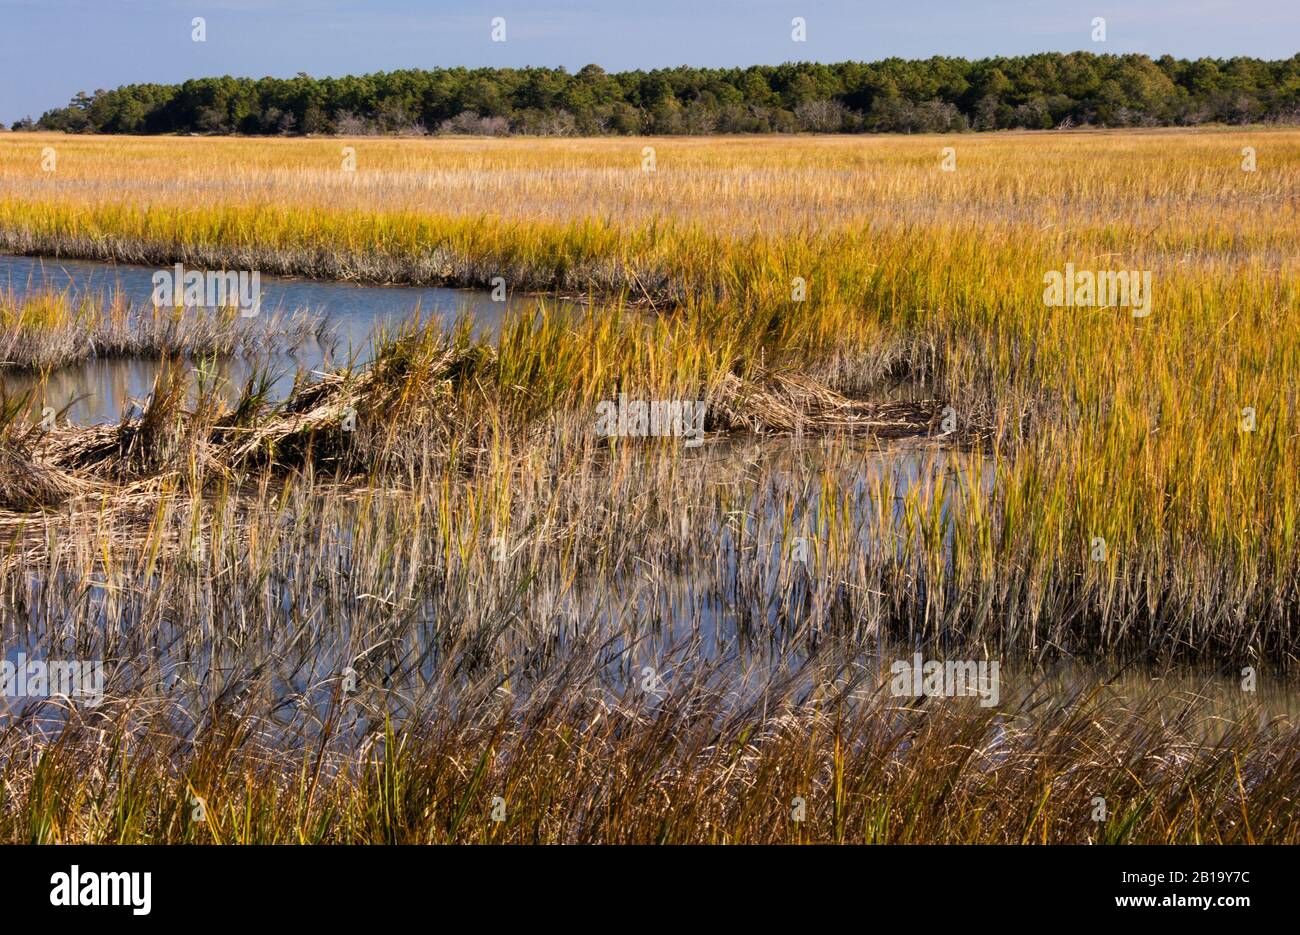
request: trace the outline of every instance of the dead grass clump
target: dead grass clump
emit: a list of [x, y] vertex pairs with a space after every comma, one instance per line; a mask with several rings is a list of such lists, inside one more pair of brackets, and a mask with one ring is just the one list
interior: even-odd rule
[[769, 371], [749, 380], [728, 372], [711, 398], [706, 426], [711, 429], [767, 434], [806, 432], [862, 432], [885, 438], [912, 437], [926, 433], [939, 404], [932, 400], [913, 402], [886, 402], [850, 399], [805, 375]]
[[74, 497], [86, 492], [87, 484], [55, 467], [36, 459], [27, 448], [11, 441], [0, 441], [0, 509], [18, 512], [36, 512], [59, 506]]
[[[489, 409], [482, 385], [494, 363], [492, 348], [442, 336], [430, 327], [407, 329], [383, 344], [373, 364], [363, 369], [320, 374], [314, 382], [297, 385], [287, 400], [247, 428], [218, 429], [220, 461], [233, 467], [273, 464], [281, 468], [300, 466], [310, 462], [313, 466], [365, 471], [396, 462], [413, 446], [424, 452], [446, 452], [457, 438], [471, 432]], [[466, 394], [476, 398], [477, 406], [466, 405]]]

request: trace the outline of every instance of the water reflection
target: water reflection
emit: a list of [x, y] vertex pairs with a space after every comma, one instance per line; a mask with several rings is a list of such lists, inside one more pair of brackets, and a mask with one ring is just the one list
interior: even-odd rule
[[[507, 313], [536, 305], [536, 297], [521, 295], [508, 296], [504, 302], [494, 301], [488, 291], [431, 287], [373, 286], [261, 276], [263, 315], [287, 314], [303, 309], [322, 315], [331, 338], [327, 341], [309, 340], [289, 353], [278, 354], [266, 362], [279, 376], [272, 389], [273, 398], [291, 388], [294, 371], [319, 369], [329, 361], [366, 360], [370, 351], [369, 341], [377, 326], [394, 326], [417, 313], [423, 319], [434, 318], [449, 324], [462, 315], [472, 316], [477, 334], [494, 333]], [[74, 299], [95, 298], [109, 303], [116, 295], [141, 308], [151, 307], [155, 268], [68, 260], [0, 255], [0, 290], [11, 290], [20, 297], [33, 291], [67, 292]], [[71, 403], [67, 418], [80, 425], [116, 421], [132, 399], [143, 399], [151, 390], [159, 362], [136, 359], [98, 359], [50, 374], [39, 403], [59, 411]], [[243, 360], [221, 361], [213, 371], [233, 397], [254, 370], [254, 362]], [[8, 394], [24, 392], [38, 382], [31, 373], [0, 373], [0, 382]]]

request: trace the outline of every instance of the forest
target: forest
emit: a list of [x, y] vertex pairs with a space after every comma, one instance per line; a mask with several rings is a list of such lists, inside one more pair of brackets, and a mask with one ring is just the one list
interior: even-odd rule
[[173, 84], [137, 84], [77, 93], [67, 106], [13, 122], [13, 130], [39, 129], [80, 133], [297, 135], [440, 134], [589, 136], [645, 134], [927, 132], [1085, 126], [1126, 127], [1300, 122], [1300, 54], [1278, 62], [1245, 57], [1193, 60], [1073, 52], [970, 60], [940, 56], [918, 61], [893, 58], [877, 62], [797, 63], [739, 68], [675, 68], [611, 73], [592, 63], [572, 74], [563, 68], [445, 68], [403, 70], [337, 78], [210, 77]]

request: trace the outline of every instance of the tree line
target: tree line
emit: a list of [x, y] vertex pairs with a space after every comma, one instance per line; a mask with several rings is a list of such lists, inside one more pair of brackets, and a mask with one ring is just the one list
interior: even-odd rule
[[396, 71], [336, 78], [201, 78], [178, 84], [136, 84], [75, 95], [67, 106], [16, 122], [13, 128], [93, 133], [304, 134], [413, 134], [432, 133], [578, 135], [827, 132], [931, 132], [1072, 126], [1129, 127], [1300, 121], [1300, 54], [1278, 62], [1245, 57], [1194, 60], [1073, 52], [971, 60], [943, 57], [920, 60], [889, 59], [872, 63], [798, 63], [740, 68], [677, 68], [609, 73], [593, 63], [572, 74], [562, 68], [443, 68]]

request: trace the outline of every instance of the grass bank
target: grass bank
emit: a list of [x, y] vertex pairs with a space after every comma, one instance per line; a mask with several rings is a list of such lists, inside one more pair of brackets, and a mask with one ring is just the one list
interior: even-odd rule
[[325, 337], [321, 317], [305, 311], [286, 314], [272, 312], [249, 319], [241, 318], [238, 309], [136, 308], [120, 297], [93, 296], [75, 297], [69, 292], [43, 291], [21, 295], [11, 288], [0, 291], [0, 370], [12, 372], [59, 369], [94, 359], [184, 357], [192, 358], [245, 356], [252, 357], [300, 346], [303, 341]]

